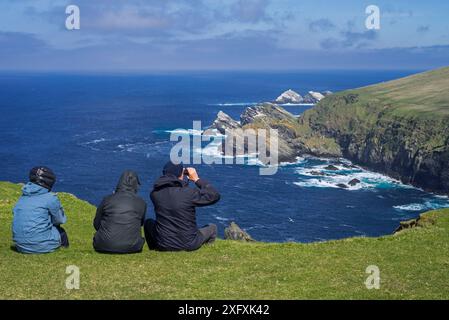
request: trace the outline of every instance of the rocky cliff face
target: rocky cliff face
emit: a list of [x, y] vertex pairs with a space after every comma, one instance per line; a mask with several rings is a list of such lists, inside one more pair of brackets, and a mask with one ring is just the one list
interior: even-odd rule
[[314, 97], [321, 100], [315, 107], [306, 111], [301, 117], [297, 118], [276, 104], [267, 103], [246, 109], [241, 116], [240, 123], [236, 122], [228, 117], [221, 116], [228, 127], [253, 128], [270, 128], [277, 129], [279, 133], [279, 161], [292, 161], [298, 156], [304, 154], [331, 157], [344, 157], [358, 164], [429, 191], [445, 194], [449, 194], [449, 89], [449, 68], [440, 69], [369, 87], [328, 95], [324, 98]]
[[[300, 120], [300, 126], [308, 128], [313, 135], [326, 137], [334, 140], [339, 146], [341, 155], [356, 163], [386, 174], [403, 182], [417, 186], [427, 190], [445, 194], [449, 194], [449, 116], [448, 112], [449, 104], [442, 102], [442, 107], [433, 112], [428, 112], [431, 108], [435, 108], [435, 104], [441, 103], [441, 95], [434, 103], [415, 105], [407, 100], [407, 105], [400, 100], [402, 95], [408, 94], [407, 88], [414, 78], [410, 77], [405, 80], [400, 80], [384, 85], [344, 92], [327, 97], [314, 108], [306, 112]], [[385, 96], [386, 88], [395, 93], [393, 98]], [[417, 85], [423, 86], [424, 82], [416, 81]], [[427, 85], [432, 82], [427, 74]], [[449, 68], [446, 76], [449, 78]], [[437, 83], [433, 89], [438, 88]]]

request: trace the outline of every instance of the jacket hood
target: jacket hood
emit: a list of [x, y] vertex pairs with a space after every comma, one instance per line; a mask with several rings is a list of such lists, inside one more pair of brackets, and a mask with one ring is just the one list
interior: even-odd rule
[[49, 190], [43, 187], [38, 185], [31, 182], [28, 182], [28, 183], [24, 185], [22, 189], [23, 195], [28, 196], [44, 194], [49, 192]]
[[182, 187], [187, 185], [187, 182], [181, 180], [177, 177], [174, 175], [168, 174], [162, 176], [156, 180], [153, 187], [153, 191], [156, 191], [164, 188], [171, 187]]
[[122, 176], [121, 176], [116, 188], [116, 192], [130, 192], [137, 193], [138, 190], [140, 185], [140, 181], [136, 173], [132, 171], [126, 170], [128, 171], [123, 172]]

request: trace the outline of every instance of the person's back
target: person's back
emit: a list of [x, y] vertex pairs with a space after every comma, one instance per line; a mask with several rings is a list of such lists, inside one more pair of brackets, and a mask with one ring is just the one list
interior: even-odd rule
[[[13, 219], [12, 228], [13, 240], [16, 250], [23, 253], [46, 253], [54, 251], [62, 245], [68, 246], [68, 240], [64, 230], [59, 225], [66, 222], [66, 217], [59, 200], [56, 194], [50, 192], [52, 186], [54, 181], [49, 185], [44, 184], [39, 180], [35, 180], [28, 182], [22, 189], [23, 193], [13, 209]], [[45, 170], [49, 168], [41, 167], [32, 169], [41, 174]]]
[[197, 187], [196, 189], [188, 187], [188, 183], [182, 179], [183, 173], [178, 176], [179, 170], [183, 170], [181, 165], [177, 166], [169, 165], [171, 171], [164, 168], [164, 175], [159, 178], [155, 183], [150, 196], [153, 203], [156, 216], [156, 221], [149, 219], [145, 224], [145, 232], [148, 244], [159, 250], [170, 251], [186, 250], [189, 251], [197, 249], [206, 242], [213, 242], [216, 235], [216, 226], [212, 224], [198, 229], [196, 221], [196, 212], [195, 207], [211, 205], [217, 202], [220, 198], [219, 194], [212, 185], [196, 176], [196, 171], [192, 168], [188, 169], [195, 173], [196, 178], [191, 178], [195, 183]]
[[140, 252], [144, 244], [144, 240], [141, 234], [141, 229], [145, 217], [146, 209], [146, 204], [144, 200], [137, 195], [138, 188], [140, 184], [138, 177], [133, 171], [125, 171], [122, 175], [116, 189], [115, 193], [104, 198], [97, 210], [96, 216], [94, 220], [94, 226], [97, 231], [94, 237], [93, 244], [96, 251], [107, 253], [133, 253]]

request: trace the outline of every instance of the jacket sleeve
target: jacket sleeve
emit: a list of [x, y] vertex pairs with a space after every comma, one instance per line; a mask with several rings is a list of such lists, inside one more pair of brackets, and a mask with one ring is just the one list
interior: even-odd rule
[[96, 214], [93, 223], [93, 225], [96, 231], [98, 231], [100, 227], [100, 224], [101, 220], [104, 210], [104, 200], [103, 200], [98, 207], [96, 211]]
[[195, 182], [196, 185], [199, 189], [194, 190], [193, 199], [192, 201], [194, 205], [199, 207], [204, 206], [206, 206], [214, 204], [220, 200], [220, 195], [216, 189], [209, 183], [206, 180], [200, 179]]
[[59, 199], [56, 194], [52, 194], [51, 199], [48, 205], [49, 212], [51, 217], [52, 224], [54, 225], [58, 225], [63, 224], [67, 222], [67, 219]]

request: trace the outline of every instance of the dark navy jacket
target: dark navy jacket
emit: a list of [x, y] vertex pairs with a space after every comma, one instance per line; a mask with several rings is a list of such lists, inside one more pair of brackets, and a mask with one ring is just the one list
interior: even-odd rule
[[195, 208], [214, 204], [220, 199], [220, 195], [211, 184], [201, 178], [196, 183], [197, 188], [190, 188], [187, 182], [183, 181], [172, 175], [164, 175], [156, 181], [150, 196], [153, 203], [156, 216], [155, 233], [155, 238], [158, 249], [170, 251], [183, 250], [196, 250], [201, 244], [203, 239], [198, 230], [196, 219], [196, 212]]

